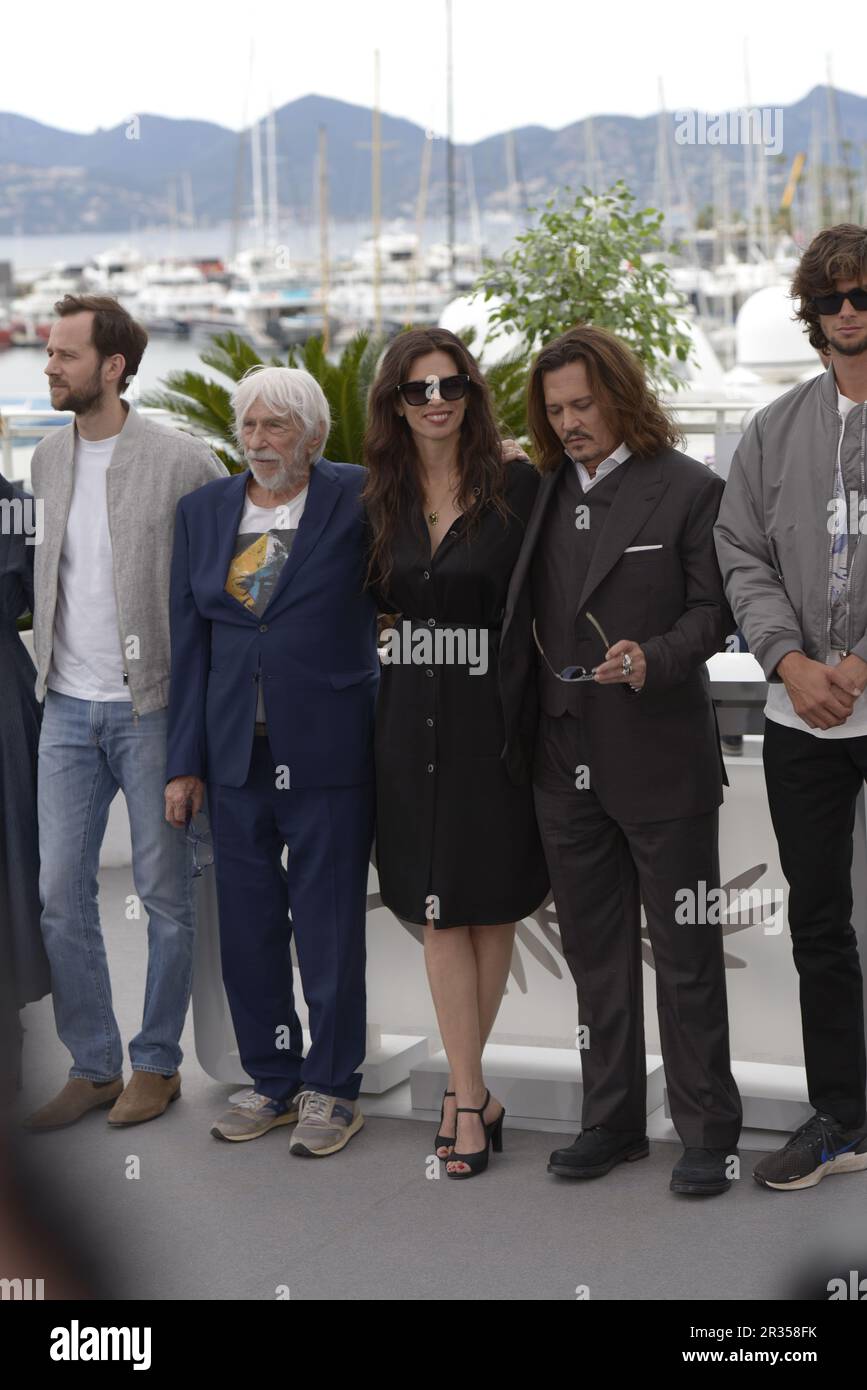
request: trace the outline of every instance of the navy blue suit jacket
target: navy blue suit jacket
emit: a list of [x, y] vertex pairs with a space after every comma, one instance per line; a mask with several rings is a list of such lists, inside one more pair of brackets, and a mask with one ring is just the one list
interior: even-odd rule
[[269, 738], [275, 764], [287, 767], [289, 787], [351, 786], [373, 779], [372, 735], [379, 673], [376, 639], [376, 605], [364, 588], [367, 530], [360, 495], [366, 476], [363, 467], [320, 460], [312, 467], [306, 504], [293, 545], [264, 613], [259, 617], [224, 590], [251, 473], [217, 479], [183, 497], [177, 507], [171, 582], [171, 674], [166, 780], [191, 774], [218, 784], [239, 787], [247, 780], [254, 735], [258, 675], [261, 671]]

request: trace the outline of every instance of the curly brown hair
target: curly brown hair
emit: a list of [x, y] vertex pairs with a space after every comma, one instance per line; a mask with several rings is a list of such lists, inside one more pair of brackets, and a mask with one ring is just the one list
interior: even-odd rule
[[825, 229], [816, 235], [801, 257], [790, 288], [790, 296], [798, 302], [794, 317], [806, 326], [810, 345], [820, 352], [828, 348], [827, 340], [821, 328], [818, 312], [812, 307], [812, 298], [833, 293], [836, 287], [835, 281], [853, 279], [863, 284], [867, 278], [867, 228], [854, 224], [844, 223]]
[[363, 459], [369, 473], [362, 494], [372, 535], [366, 583], [385, 590], [391, 577], [393, 540], [399, 525], [407, 519], [423, 533], [423, 500], [418, 468], [418, 457], [408, 420], [396, 413], [397, 385], [410, 379], [411, 363], [425, 354], [442, 350], [454, 359], [458, 373], [467, 373], [471, 382], [459, 440], [459, 488], [456, 500], [461, 510], [469, 512], [467, 535], [474, 529], [483, 506], [490, 502], [505, 522], [509, 509], [505, 501], [506, 472], [490, 390], [475, 359], [455, 333], [436, 327], [401, 332], [386, 351], [370, 393]]
[[648, 385], [643, 363], [621, 340], [607, 330], [580, 324], [563, 334], [541, 350], [532, 364], [527, 391], [527, 418], [534, 442], [537, 465], [542, 473], [557, 470], [563, 458], [563, 444], [548, 420], [544, 396], [544, 374], [578, 361], [584, 363], [593, 396], [609, 428], [628, 445], [634, 455], [649, 457], [667, 447], [674, 447], [683, 442], [682, 434]]

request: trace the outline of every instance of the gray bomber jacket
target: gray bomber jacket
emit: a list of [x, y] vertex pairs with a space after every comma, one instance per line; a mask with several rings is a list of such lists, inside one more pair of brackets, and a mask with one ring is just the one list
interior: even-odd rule
[[[731, 609], [767, 679], [779, 681], [775, 667], [789, 651], [802, 651], [813, 660], [826, 661], [829, 624], [829, 565], [833, 536], [829, 523], [841, 422], [832, 365], [823, 374], [795, 387], [757, 412], [744, 434], [733, 459], [714, 532], [718, 559]], [[859, 542], [852, 555], [849, 574], [849, 620], [847, 649], [867, 662], [867, 549]], [[867, 403], [848, 412], [840, 454], [844, 475], [864, 477]]]
[[[168, 705], [170, 667], [169, 592], [176, 506], [181, 497], [227, 472], [205, 442], [175, 428], [151, 420], [126, 403], [127, 416], [106, 474], [107, 506], [124, 671], [135, 715], [145, 715]], [[37, 671], [36, 698], [43, 701], [52, 657], [59, 563], [73, 488], [75, 424], [53, 428], [34, 450], [31, 468], [33, 496], [43, 501], [43, 540], [35, 547], [33, 631]]]

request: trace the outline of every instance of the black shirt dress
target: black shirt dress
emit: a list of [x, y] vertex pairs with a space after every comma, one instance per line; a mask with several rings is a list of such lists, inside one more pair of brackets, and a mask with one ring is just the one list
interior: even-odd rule
[[[454, 522], [431, 558], [428, 525], [407, 520], [396, 531], [388, 591], [376, 593], [382, 610], [395, 614], [401, 660], [382, 663], [375, 734], [377, 793], [376, 855], [382, 901], [401, 919], [418, 925], [430, 920], [436, 928], [507, 923], [527, 917], [541, 905], [549, 891], [548, 875], [535, 817], [532, 785], [513, 785], [501, 757], [506, 735], [498, 686], [499, 638], [508, 587], [540, 481], [537, 471], [524, 460], [508, 463], [505, 519], [488, 503], [471, 530], [465, 513]], [[448, 641], [436, 649], [436, 630], [474, 629], [475, 643], [466, 648], [475, 661], [447, 661]], [[409, 623], [413, 634], [427, 628], [434, 653], [431, 662], [404, 660]]]

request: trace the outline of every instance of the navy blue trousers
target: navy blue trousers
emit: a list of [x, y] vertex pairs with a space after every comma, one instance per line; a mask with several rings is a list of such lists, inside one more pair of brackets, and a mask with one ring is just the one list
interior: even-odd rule
[[[246, 785], [238, 788], [209, 784], [208, 792], [215, 856], [223, 976], [243, 1066], [260, 1092], [278, 1100], [286, 1100], [300, 1087], [352, 1100], [358, 1096], [365, 1048], [365, 940], [367, 879], [374, 824], [374, 783], [322, 789], [277, 788], [274, 763], [267, 737], [256, 736]], [[307, 1058], [302, 1055], [302, 1028], [295, 1010], [290, 942], [293, 931], [312, 1040]], [[284, 846], [288, 847], [287, 870], [280, 863]]]

